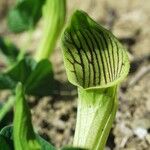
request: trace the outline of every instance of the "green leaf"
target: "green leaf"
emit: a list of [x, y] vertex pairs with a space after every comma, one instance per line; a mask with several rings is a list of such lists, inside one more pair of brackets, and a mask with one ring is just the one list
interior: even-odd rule
[[12, 131], [12, 127], [10, 124], [9, 126], [5, 126], [0, 132], [0, 150], [14, 150], [13, 144]]
[[36, 137], [41, 146], [41, 150], [56, 150], [56, 148], [52, 145], [46, 141], [38, 135], [36, 135]]
[[36, 136], [33, 129], [31, 121], [31, 116], [29, 108], [25, 99], [24, 91], [23, 87], [21, 83], [20, 82], [17, 86], [16, 91], [16, 100], [14, 112], [14, 120], [13, 125], [14, 123], [13, 133], [13, 137], [15, 150], [41, 150], [41, 147], [39, 143], [36, 138]]
[[[7, 150], [14, 150], [13, 141], [13, 126], [11, 125], [7, 126], [6, 126], [0, 131], [0, 150], [1, 150], [1, 148], [5, 148], [4, 146], [5, 144], [6, 148], [8, 146], [10, 149]], [[56, 148], [52, 145], [46, 141], [37, 134], [36, 133], [36, 138], [39, 143], [41, 146], [41, 150], [56, 150]], [[3, 144], [4, 142], [4, 145]]]
[[32, 59], [26, 58], [24, 59], [23, 59], [18, 62], [10, 69], [5, 73], [2, 76], [4, 77], [3, 81], [5, 81], [6, 80], [8, 84], [9, 82], [11, 86], [9, 87], [13, 88], [14, 88], [14, 87], [19, 81], [23, 83], [23, 84], [27, 82], [26, 81], [28, 77], [31, 73], [34, 66], [34, 63]]
[[28, 75], [29, 76], [33, 69], [35, 65], [35, 64], [34, 60], [31, 59], [27, 57], [25, 57], [25, 58], [19, 61], [19, 63], [18, 61], [16, 65], [14, 65], [14, 67], [7, 72], [7, 75], [11, 77], [11, 79], [12, 79], [17, 82], [19, 81], [23, 83], [25, 83], [27, 79]]
[[13, 32], [20, 32], [31, 29], [34, 27], [40, 18], [42, 14], [42, 7], [45, 1], [46, 0], [21, 0], [23, 1], [18, 1], [16, 5], [13, 9], [11, 9], [8, 15], [8, 25], [9, 29]]
[[34, 68], [36, 63], [35, 62], [35, 61], [27, 57], [25, 57], [25, 58], [15, 63], [11, 68], [4, 72], [0, 74], [0, 89], [11, 89], [15, 88], [16, 84], [19, 82], [26, 83], [26, 81], [28, 77], [31, 73]]
[[16, 61], [17, 55], [18, 57], [19, 52], [18, 48], [12, 43], [11, 43], [9, 39], [5, 38], [2, 38], [0, 35], [0, 49], [5, 56], [7, 56], [7, 58], [12, 60], [15, 61]]
[[26, 16], [21, 16], [23, 15], [19, 12], [21, 11], [16, 8], [15, 8], [9, 11], [8, 19], [7, 17], [8, 21], [8, 26], [11, 32], [17, 32], [15, 33], [21, 32], [27, 30], [29, 30], [29, 25], [30, 27], [28, 20]]
[[53, 73], [52, 64], [46, 59], [39, 61], [41, 62], [36, 63], [33, 59], [26, 57], [18, 62], [10, 69], [4, 73], [1, 73], [0, 76], [0, 89], [11, 89], [15, 88], [17, 83], [20, 82], [25, 85], [25, 91], [27, 94], [41, 96], [50, 95], [55, 88], [56, 85], [55, 85]]
[[16, 83], [8, 76], [6, 75], [8, 74], [0, 74], [0, 81], [1, 85], [0, 83], [0, 89], [10, 89], [14, 87], [15, 87]]
[[54, 81], [53, 73], [52, 68], [52, 66], [50, 62], [48, 61], [50, 60], [45, 59], [43, 60], [42, 60], [37, 64], [35, 68], [30, 75], [27, 81], [26, 82], [25, 87], [26, 89], [26, 93], [34, 95], [38, 95], [41, 96], [46, 95], [50, 95], [55, 86]]
[[7, 142], [5, 138], [4, 137], [0, 135], [0, 150], [12, 150], [10, 146]]
[[[0, 131], [0, 136], [4, 137], [2, 138], [6, 140], [4, 142], [8, 144], [6, 145], [10, 145], [8, 146], [12, 148], [9, 150], [14, 150], [13, 145], [13, 127], [14, 126], [10, 125], [5, 127]], [[56, 150], [56, 148], [52, 145], [46, 141], [37, 134], [36, 133], [36, 138], [39, 143], [41, 146], [41, 150]], [[3, 148], [1, 145], [2, 141], [0, 140], [0, 149], [1, 150], [2, 147]], [[5, 150], [3, 149], [2, 150]], [[1, 139], [1, 137], [0, 138]]]
[[2, 135], [6, 138], [11, 139], [9, 140], [13, 140], [12, 134], [13, 132], [13, 128], [12, 127], [14, 126], [10, 125], [7, 125], [9, 126], [5, 126], [0, 132], [0, 135]]
[[126, 50], [125, 49], [111, 32], [105, 29], [90, 18], [85, 12], [81, 11], [75, 11], [71, 18], [71, 19], [64, 32], [62, 38], [64, 61], [69, 81], [73, 84], [86, 89], [98, 88], [102, 88], [111, 86], [123, 80], [128, 73], [129, 67], [129, 63]]
[[31, 120], [31, 116], [30, 111], [24, 96], [24, 91], [23, 87], [21, 83], [19, 83], [16, 89], [16, 101], [15, 108], [14, 123], [13, 136], [15, 148], [15, 150], [55, 150], [55, 148], [54, 147], [39, 136], [35, 134], [32, 125]]

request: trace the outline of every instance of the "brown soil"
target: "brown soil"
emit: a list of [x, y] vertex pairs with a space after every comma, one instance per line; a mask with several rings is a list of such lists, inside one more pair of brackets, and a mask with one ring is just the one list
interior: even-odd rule
[[[146, 150], [150, 149], [150, 81], [150, 41], [149, 43], [150, 35], [150, 1], [132, 0], [82, 0], [70, 1], [68, 0], [68, 16], [70, 16], [73, 10], [80, 9], [84, 10], [98, 22], [113, 32], [116, 37], [129, 49], [129, 57], [131, 62], [131, 66], [129, 75], [125, 82], [121, 86], [119, 94], [119, 106], [115, 121], [108, 140], [107, 145], [107, 150]], [[30, 96], [29, 103], [32, 109], [33, 124], [38, 133], [39, 133], [46, 139], [58, 147], [67, 144], [71, 144], [72, 142], [74, 132], [77, 106], [77, 92], [75, 87], [69, 87], [70, 85], [67, 80], [60, 48], [59, 43], [51, 59], [54, 67], [55, 74], [55, 78], [61, 82], [64, 87], [60, 87], [56, 96], [50, 97], [45, 97], [38, 99]], [[4, 15], [7, 14], [2, 7], [1, 1], [0, 3], [0, 11], [2, 15], [0, 15], [1, 20], [0, 29], [0, 34], [9, 36], [19, 47], [23, 42], [26, 37], [26, 33], [15, 35], [8, 32]], [[39, 27], [34, 33], [33, 41], [29, 48], [31, 52], [36, 48], [36, 44], [41, 36], [41, 26], [39, 22]], [[7, 2], [3, 0], [3, 4]], [[67, 81], [68, 86], [65, 86]]]

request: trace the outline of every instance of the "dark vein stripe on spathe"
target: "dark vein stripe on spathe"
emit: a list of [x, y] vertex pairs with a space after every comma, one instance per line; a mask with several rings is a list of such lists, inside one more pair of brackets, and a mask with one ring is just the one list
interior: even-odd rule
[[81, 68], [83, 75], [83, 79], [82, 77], [83, 81], [83, 88], [85, 85], [85, 66], [84, 65], [82, 56], [79, 48], [75, 42], [72, 36], [71, 32], [70, 31], [70, 36], [72, 41], [78, 52], [80, 59], [82, 67], [82, 70]]
[[93, 38], [92, 38], [90, 34], [89, 36], [90, 32], [87, 30], [84, 31], [86, 32], [88, 39], [89, 37], [89, 41], [91, 41], [91, 45], [96, 57], [98, 68], [98, 73], [99, 79], [98, 84], [100, 85], [101, 72], [100, 71], [100, 64], [96, 51], [96, 49], [93, 42]]
[[[82, 38], [81, 40], [80, 37], [77, 33], [76, 36], [79, 42], [81, 47], [79, 48], [82, 49], [89, 63], [92, 63], [89, 58], [85, 49], [83, 46], [82, 42]], [[82, 35], [80, 31], [78, 29], [78, 32]]]
[[[80, 37], [77, 33], [76, 35], [78, 40], [80, 44], [81, 48], [83, 51], [87, 60], [88, 60], [89, 64], [91, 63], [92, 65], [92, 63], [89, 58], [85, 49], [83, 46], [82, 42], [82, 38], [81, 40]], [[90, 77], [91, 79], [90, 72], [90, 65], [88, 65], [89, 73], [88, 71], [89, 77], [88, 86], [89, 88], [90, 82]], [[81, 32], [80, 34], [82, 35]], [[78, 31], [79, 33], [79, 30]]]
[[108, 59], [107, 59], [109, 62], [109, 68], [111, 73], [110, 77], [110, 81], [112, 81], [112, 76], [113, 72], [112, 69], [113, 71], [112, 64], [110, 54], [109, 45], [108, 47], [109, 43], [108, 40], [106, 40], [108, 37], [108, 33], [106, 33], [106, 35], [102, 32], [101, 32], [104, 38], [104, 41], [107, 48]]
[[96, 35], [95, 37], [95, 33], [92, 32], [95, 31], [90, 29], [89, 31], [93, 36], [95, 42], [97, 46], [100, 58], [102, 66], [102, 70], [105, 84], [107, 82], [106, 79], [105, 68], [103, 58], [101, 52], [101, 48], [99, 44], [99, 40], [98, 42]]
[[69, 47], [67, 47], [67, 51], [71, 56], [75, 64], [76, 63], [80, 65], [82, 64], [76, 60]]
[[115, 78], [117, 77], [119, 70], [119, 60], [120, 62], [119, 58], [120, 60], [119, 53], [119, 48], [117, 42], [115, 40], [115, 43], [117, 51], [117, 70]]
[[123, 65], [124, 58], [123, 60], [124, 54], [123, 56], [124, 49], [122, 49], [122, 51], [121, 56], [122, 60], [120, 68], [119, 75], [120, 76], [122, 68], [124, 64]]
[[109, 49], [108, 48], [107, 42], [103, 33], [104, 32], [98, 31], [96, 32], [98, 32], [102, 42], [102, 44], [104, 40], [104, 44], [105, 46], [103, 47], [106, 47], [106, 50], [104, 50], [104, 55], [106, 62], [108, 73], [109, 77], [109, 81], [111, 81], [111, 76], [110, 72], [111, 72], [109, 64], [110, 63], [107, 56], [106, 57], [106, 52], [108, 54]]
[[[74, 63], [69, 60], [69, 58], [66, 59], [72, 64], [74, 71], [70, 71], [73, 72], [74, 72], [77, 80], [78, 83], [79, 81], [76, 70], [75, 65], [75, 63]], [[71, 56], [73, 60], [73, 61], [80, 65], [81, 67], [81, 64], [75, 60], [74, 56], [73, 55]], [[71, 51], [68, 47], [67, 50], [71, 55], [72, 53], [70, 53]]]
[[95, 87], [96, 83], [96, 71], [94, 63], [93, 53], [91, 48], [90, 47], [88, 42], [84, 34], [85, 33], [83, 33], [80, 31], [81, 34], [84, 39], [87, 46], [89, 50], [91, 57], [91, 62], [93, 70], [93, 77], [94, 75], [93, 80], [93, 84]]
[[[108, 82], [107, 77], [106, 73], [107, 74], [106, 72], [108, 71], [109, 78], [110, 77], [110, 73], [108, 68], [108, 64], [105, 53], [105, 48], [103, 40], [103, 38], [100, 33], [96, 30], [95, 31], [96, 35], [100, 41], [100, 44], [101, 42], [103, 52], [104, 52], [102, 57], [102, 59], [104, 55], [104, 60], [106, 63], [106, 69], [104, 69], [106, 78], [106, 84]], [[105, 67], [105, 64], [103, 61], [104, 65]], [[110, 80], [110, 78], [108, 79]], [[99, 44], [99, 43], [98, 42], [98, 44]], [[101, 54], [102, 54], [102, 53], [101, 52]]]
[[113, 81], [115, 78], [115, 62], [114, 53], [114, 49], [113, 42], [110, 36], [111, 35], [108, 35], [109, 41], [110, 39], [110, 43], [112, 50], [111, 48], [112, 54], [113, 66], [114, 70], [113, 68], [114, 71], [113, 72]]
[[75, 64], [68, 59], [67, 59], [71, 64], [72, 65], [74, 70], [69, 70], [75, 74], [77, 81], [78, 82], [79, 82], [77, 74], [75, 67]]
[[[98, 81], [96, 80], [96, 74], [97, 74], [96, 65], [98, 66], [98, 73], [99, 73], [99, 77], [100, 77], [100, 73], [99, 73], [100, 71], [99, 61], [97, 56], [96, 49], [95, 49], [92, 40], [90, 40], [91, 39], [91, 35], [88, 36], [87, 34], [88, 34], [88, 31], [86, 31], [84, 32], [86, 34], [86, 36], [89, 39], [90, 42], [92, 47], [90, 47], [89, 43], [88, 43], [88, 40], [86, 39], [87, 44], [88, 43], [88, 46], [91, 52], [94, 52], [92, 54], [94, 53], [96, 59], [95, 61], [96, 61], [96, 64], [94, 63], [94, 60], [93, 60], [93, 65], [94, 65], [93, 68], [95, 68], [95, 71], [94, 71], [94, 79], [93, 81], [95, 86], [96, 85], [96, 81]], [[86, 32], [86, 33], [85, 32]], [[90, 39], [89, 38], [90, 38]]]
[[107, 83], [105, 70], [103, 58], [101, 52], [101, 50], [99, 44], [99, 40], [98, 42], [97, 38], [93, 32], [95, 30], [92, 31], [90, 28], [89, 31], [93, 36], [93, 37], [95, 40], [95, 42], [99, 50], [99, 52], [102, 64], [102, 71], [103, 69], [105, 83]]
[[[67, 59], [72, 65], [76, 63], [81, 66], [81, 64], [77, 62], [76, 60], [75, 61], [73, 60], [74, 62], [71, 61], [71, 60], [68, 58]], [[75, 62], [76, 61], [76, 62]]]
[[72, 46], [72, 42], [68, 39], [70, 37], [66, 38], [66, 36], [68, 36], [67, 34], [64, 39], [65, 42], [71, 44]]

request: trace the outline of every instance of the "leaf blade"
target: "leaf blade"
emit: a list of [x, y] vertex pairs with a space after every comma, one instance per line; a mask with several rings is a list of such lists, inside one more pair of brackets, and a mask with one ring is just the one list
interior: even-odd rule
[[27, 80], [25, 86], [27, 95], [28, 94], [29, 94], [41, 96], [46, 95], [50, 95], [55, 86], [54, 81], [52, 65], [49, 61], [50, 60], [44, 59], [37, 63], [37, 64], [35, 68], [30, 75]]
[[7, 21], [9, 29], [13, 32], [17, 33], [19, 32], [23, 32], [23, 31], [32, 29], [36, 24], [40, 18], [42, 14], [42, 7], [45, 2], [45, 0], [22, 0], [17, 2], [15, 7], [12, 9], [10, 11], [8, 15]]
[[16, 150], [31, 150], [35, 149], [36, 150], [40, 150], [41, 148], [40, 144], [39, 143], [36, 138], [31, 122], [31, 115], [26, 101], [24, 95], [24, 91], [23, 87], [21, 83], [20, 82], [17, 86], [16, 91], [16, 99], [15, 108], [14, 123], [13, 136], [14, 146]]
[[5, 126], [0, 132], [0, 149], [5, 149], [8, 150], [6, 149], [10, 150], [14, 150], [13, 144], [12, 131], [12, 127], [10, 124], [9, 126]]

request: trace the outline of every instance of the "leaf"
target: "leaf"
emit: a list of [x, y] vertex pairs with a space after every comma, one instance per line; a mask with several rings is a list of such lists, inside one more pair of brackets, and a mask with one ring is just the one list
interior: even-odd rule
[[[6, 145], [8, 145], [12, 148], [9, 150], [14, 150], [13, 145], [13, 127], [14, 126], [10, 125], [5, 127], [0, 131], [0, 136], [1, 136], [6, 140], [4, 142], [8, 144]], [[41, 150], [56, 150], [56, 148], [52, 145], [46, 141], [37, 134], [36, 133], [36, 138], [39, 143], [41, 146]], [[2, 141], [0, 139], [0, 150], [1, 150], [1, 146], [3, 148], [1, 145]]]
[[26, 81], [28, 77], [31, 73], [35, 66], [35, 64], [34, 60], [31, 59], [27, 57], [25, 57], [25, 58], [21, 60], [15, 64], [9, 69], [5, 72], [0, 74], [0, 89], [11, 89], [15, 88], [16, 84], [19, 82], [26, 83]]
[[9, 145], [4, 137], [0, 135], [0, 150], [13, 150], [9, 147], [11, 146]]
[[27, 93], [30, 94], [43, 96], [44, 95], [50, 95], [50, 94], [54, 88], [55, 87], [53, 74], [52, 67], [51, 63], [46, 59], [45, 60], [41, 60], [36, 66], [34, 70], [33, 70], [25, 84], [26, 90]]
[[25, 99], [24, 91], [23, 87], [21, 83], [19, 83], [16, 88], [16, 99], [14, 116], [14, 120], [13, 125], [14, 123], [13, 133], [13, 137], [15, 150], [41, 150], [41, 147], [39, 143], [36, 138], [36, 136], [33, 129], [31, 122], [31, 116], [29, 108]]
[[52, 145], [46, 141], [38, 135], [36, 135], [36, 137], [42, 148], [41, 150], [56, 150], [56, 148]]
[[0, 150], [8, 150], [6, 149], [10, 150], [14, 150], [13, 144], [12, 131], [13, 133], [12, 128], [12, 127], [10, 124], [9, 126], [5, 126], [0, 132]]
[[9, 39], [5, 38], [2, 38], [0, 35], [0, 49], [5, 56], [7, 56], [7, 58], [12, 60], [15, 61], [19, 53], [19, 51], [17, 47], [12, 43], [11, 43]]
[[90, 18], [85, 12], [77, 10], [72, 16], [70, 21], [63, 33], [62, 40], [64, 60], [65, 65], [69, 81], [73, 84], [86, 89], [98, 88], [102, 88], [111, 86], [123, 80], [128, 73], [129, 67], [129, 62], [125, 48], [124, 48], [113, 34], [109, 31], [105, 29]]
[[14, 87], [15, 87], [16, 83], [8, 76], [6, 75], [8, 74], [0, 74], [0, 81], [1, 85], [0, 83], [0, 89], [10, 89]]
[[25, 92], [30, 95], [44, 96], [49, 95], [50, 95], [55, 88], [56, 86], [55, 84], [53, 72], [52, 65], [47, 59], [41, 60], [40, 62], [36, 63], [33, 59], [26, 57], [25, 58], [16, 63], [13, 67], [4, 73], [1, 73], [0, 76], [0, 89], [13, 89], [15, 88], [17, 83], [20, 82], [25, 85]]
[[13, 140], [12, 134], [13, 132], [13, 128], [12, 127], [14, 126], [11, 125], [7, 125], [9, 126], [5, 126], [0, 132], [0, 135], [2, 135], [6, 138], [12, 140]]
[[40, 18], [42, 14], [42, 7], [45, 1], [46, 0], [21, 0], [23, 1], [18, 1], [15, 7], [11, 10], [10, 11], [8, 15], [8, 25], [9, 29], [13, 32], [20, 32], [31, 29], [34, 27]]
[[30, 74], [32, 70], [33, 64], [31, 63], [33, 63], [31, 59], [27, 58], [23, 59], [20, 61], [6, 73], [7, 75], [8, 76], [14, 81], [17, 83], [19, 81], [23, 83], [24, 84], [26, 82], [27, 78]]
[[14, 121], [13, 138], [14, 140], [15, 150], [55, 150], [55, 148], [54, 147], [39, 136], [34, 133], [33, 127], [31, 121], [31, 116], [30, 111], [24, 96], [24, 91], [23, 87], [21, 83], [20, 82], [17, 86], [16, 91], [16, 99], [15, 110]]

